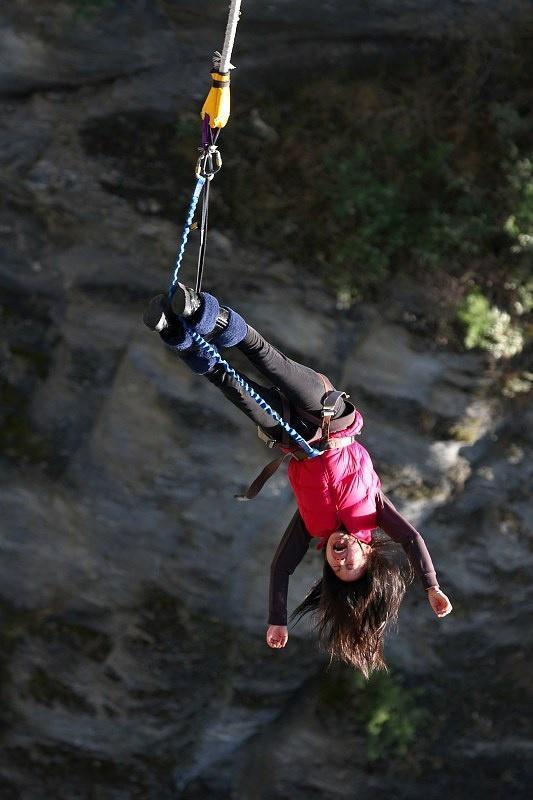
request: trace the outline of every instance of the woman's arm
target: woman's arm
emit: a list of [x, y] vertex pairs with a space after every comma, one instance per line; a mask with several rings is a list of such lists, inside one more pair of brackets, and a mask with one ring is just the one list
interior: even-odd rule
[[414, 570], [421, 580], [424, 587], [428, 592], [428, 600], [433, 610], [439, 617], [443, 617], [452, 611], [452, 605], [444, 593], [440, 590], [432, 560], [424, 540], [418, 531], [399, 513], [391, 502], [383, 493], [379, 492], [376, 498], [377, 521], [379, 525], [388, 536], [402, 546]]
[[437, 577], [429, 551], [421, 535], [396, 509], [389, 499], [380, 491], [376, 498], [377, 523], [387, 535], [394, 541], [400, 544], [404, 550], [415, 572], [420, 578], [426, 590], [432, 587], [438, 587]]
[[269, 607], [269, 625], [280, 626], [287, 626], [287, 598], [289, 579], [307, 551], [311, 538], [305, 527], [299, 512], [296, 512], [289, 524], [278, 546], [271, 565], [270, 578]]

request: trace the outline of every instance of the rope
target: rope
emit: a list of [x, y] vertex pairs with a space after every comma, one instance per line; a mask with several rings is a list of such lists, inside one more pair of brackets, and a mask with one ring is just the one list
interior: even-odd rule
[[[171, 281], [168, 292], [170, 298], [178, 281], [178, 277], [197, 205], [203, 195], [201, 222], [201, 240], [198, 260], [196, 290], [200, 292], [205, 258], [208, 217], [209, 183], [222, 164], [221, 158], [216, 146], [219, 131], [213, 136], [209, 126], [209, 117], [206, 113], [202, 129], [202, 152], [197, 165], [197, 180], [188, 210]], [[221, 355], [215, 347], [207, 342], [202, 336], [186, 325], [192, 339], [202, 350], [225, 370], [262, 409], [271, 416], [305, 453], [311, 458], [321, 455], [321, 451], [310, 446], [300, 434], [273, 409]], [[222, 74], [232, 69], [231, 60], [242, 0], [231, 0], [223, 48], [218, 69]]]
[[[265, 411], [276, 420], [281, 427], [310, 458], [319, 456], [322, 452], [310, 446], [301, 435], [280, 416], [247, 382], [241, 375], [234, 370], [228, 362], [223, 359], [218, 350], [194, 330], [186, 326], [194, 342], [210, 357], [222, 366], [226, 373], [235, 379], [248, 395]], [[173, 275], [168, 292], [170, 298], [178, 280], [178, 276], [197, 205], [204, 189], [205, 183], [209, 188], [209, 180], [201, 174], [198, 178], [188, 210], [186, 220], [181, 237], [179, 250], [176, 259]], [[197, 276], [201, 283], [201, 271]]]
[[183, 258], [197, 205], [201, 195], [203, 187], [207, 179], [201, 175], [197, 179], [197, 181], [189, 207], [181, 238], [172, 279], [169, 288], [169, 294], [171, 294], [173, 289], [176, 285], [178, 278], [178, 274]]
[[[197, 181], [188, 211], [181, 238], [172, 279], [169, 288], [169, 296], [176, 284], [197, 205], [204, 188], [201, 228], [201, 238], [197, 272], [197, 291], [200, 291], [204, 265], [206, 244], [209, 190], [209, 185], [205, 186], [206, 180], [210, 180], [222, 165], [220, 155], [216, 149], [216, 142], [219, 130], [214, 137], [209, 128], [209, 119], [206, 115], [202, 129], [202, 144], [203, 154], [198, 161], [197, 170]], [[220, 57], [219, 71], [227, 72], [232, 68], [231, 59], [239, 19], [242, 0], [231, 0], [222, 53]], [[209, 173], [205, 170], [209, 164]]]
[[224, 360], [216, 348], [210, 344], [199, 334], [188, 326], [186, 327], [196, 345], [219, 364], [220, 364], [228, 375], [234, 378], [249, 396], [265, 411], [276, 420], [286, 432], [305, 453], [311, 458], [321, 455], [321, 451], [317, 450], [309, 445], [302, 436], [279, 415], [247, 382], [226, 360]]
[[[234, 370], [228, 362], [224, 360], [216, 348], [210, 344], [198, 333], [186, 325], [193, 341], [210, 357], [222, 366], [226, 373], [235, 379], [244, 390], [260, 407], [276, 420], [281, 427], [310, 458], [321, 455], [321, 451], [317, 450], [309, 445], [301, 435], [288, 423], [253, 389], [241, 375]], [[207, 178], [199, 175], [191, 200], [181, 238], [173, 276], [169, 288], [170, 297], [177, 282], [179, 272], [195, 212]]]
[[232, 50], [233, 50], [238, 22], [239, 20], [241, 4], [242, 0], [231, 0], [229, 13], [224, 42], [219, 68], [221, 73], [226, 73], [232, 68], [231, 61]]
[[201, 290], [207, 245], [208, 217], [209, 207], [209, 198], [210, 182], [208, 179], [203, 187], [200, 232], [200, 242], [198, 254], [196, 283], [195, 290], [199, 294]]

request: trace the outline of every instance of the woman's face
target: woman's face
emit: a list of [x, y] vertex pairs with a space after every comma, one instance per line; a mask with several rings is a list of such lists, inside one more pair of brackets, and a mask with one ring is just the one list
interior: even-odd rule
[[329, 565], [337, 577], [344, 581], [351, 581], [358, 580], [364, 573], [366, 569], [368, 557], [371, 550], [371, 546], [362, 542], [354, 536], [342, 531], [337, 531], [332, 534], [327, 541], [326, 550], [326, 559]]

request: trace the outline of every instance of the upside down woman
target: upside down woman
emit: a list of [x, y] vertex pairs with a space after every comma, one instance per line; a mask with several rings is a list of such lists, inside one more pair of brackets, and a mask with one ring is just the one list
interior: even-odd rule
[[[445, 617], [452, 609], [451, 603], [439, 587], [432, 561], [422, 536], [398, 512], [382, 492], [368, 452], [356, 439], [363, 426], [362, 417], [344, 393], [335, 391], [326, 377], [290, 359], [270, 344], [236, 312], [220, 305], [214, 296], [178, 284], [170, 302], [164, 294], [153, 298], [144, 314], [145, 325], [159, 332], [162, 339], [194, 371], [203, 375], [258, 426], [261, 437], [277, 444], [290, 460], [287, 474], [299, 507], [282, 538], [271, 565], [267, 645], [281, 649], [288, 643], [287, 600], [289, 578], [315, 539], [323, 554], [322, 577], [292, 615], [296, 619], [313, 612], [322, 646], [330, 655], [358, 668], [367, 678], [373, 670], [386, 668], [383, 655], [384, 634], [391, 623], [396, 620], [409, 578], [391, 557], [391, 541], [401, 545], [427, 593], [429, 604], [438, 617]], [[246, 382], [306, 440], [322, 453], [309, 459], [299, 448], [289, 443], [281, 426], [243, 390], [241, 386], [214, 358], [195, 347], [188, 328], [196, 331], [218, 349], [237, 347], [274, 388], [265, 387], [244, 376]], [[255, 497], [260, 479], [246, 495]], [[380, 527], [387, 537], [374, 533]]]

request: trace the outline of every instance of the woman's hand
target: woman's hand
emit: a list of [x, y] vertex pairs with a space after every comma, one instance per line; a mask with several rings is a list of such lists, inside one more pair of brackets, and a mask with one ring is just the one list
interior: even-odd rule
[[436, 615], [440, 618], [444, 617], [452, 611], [452, 605], [448, 597], [437, 587], [433, 587], [428, 590], [428, 599], [431, 606]]
[[268, 645], [273, 648], [283, 648], [287, 644], [288, 638], [288, 629], [286, 626], [270, 625], [267, 630], [266, 639]]

